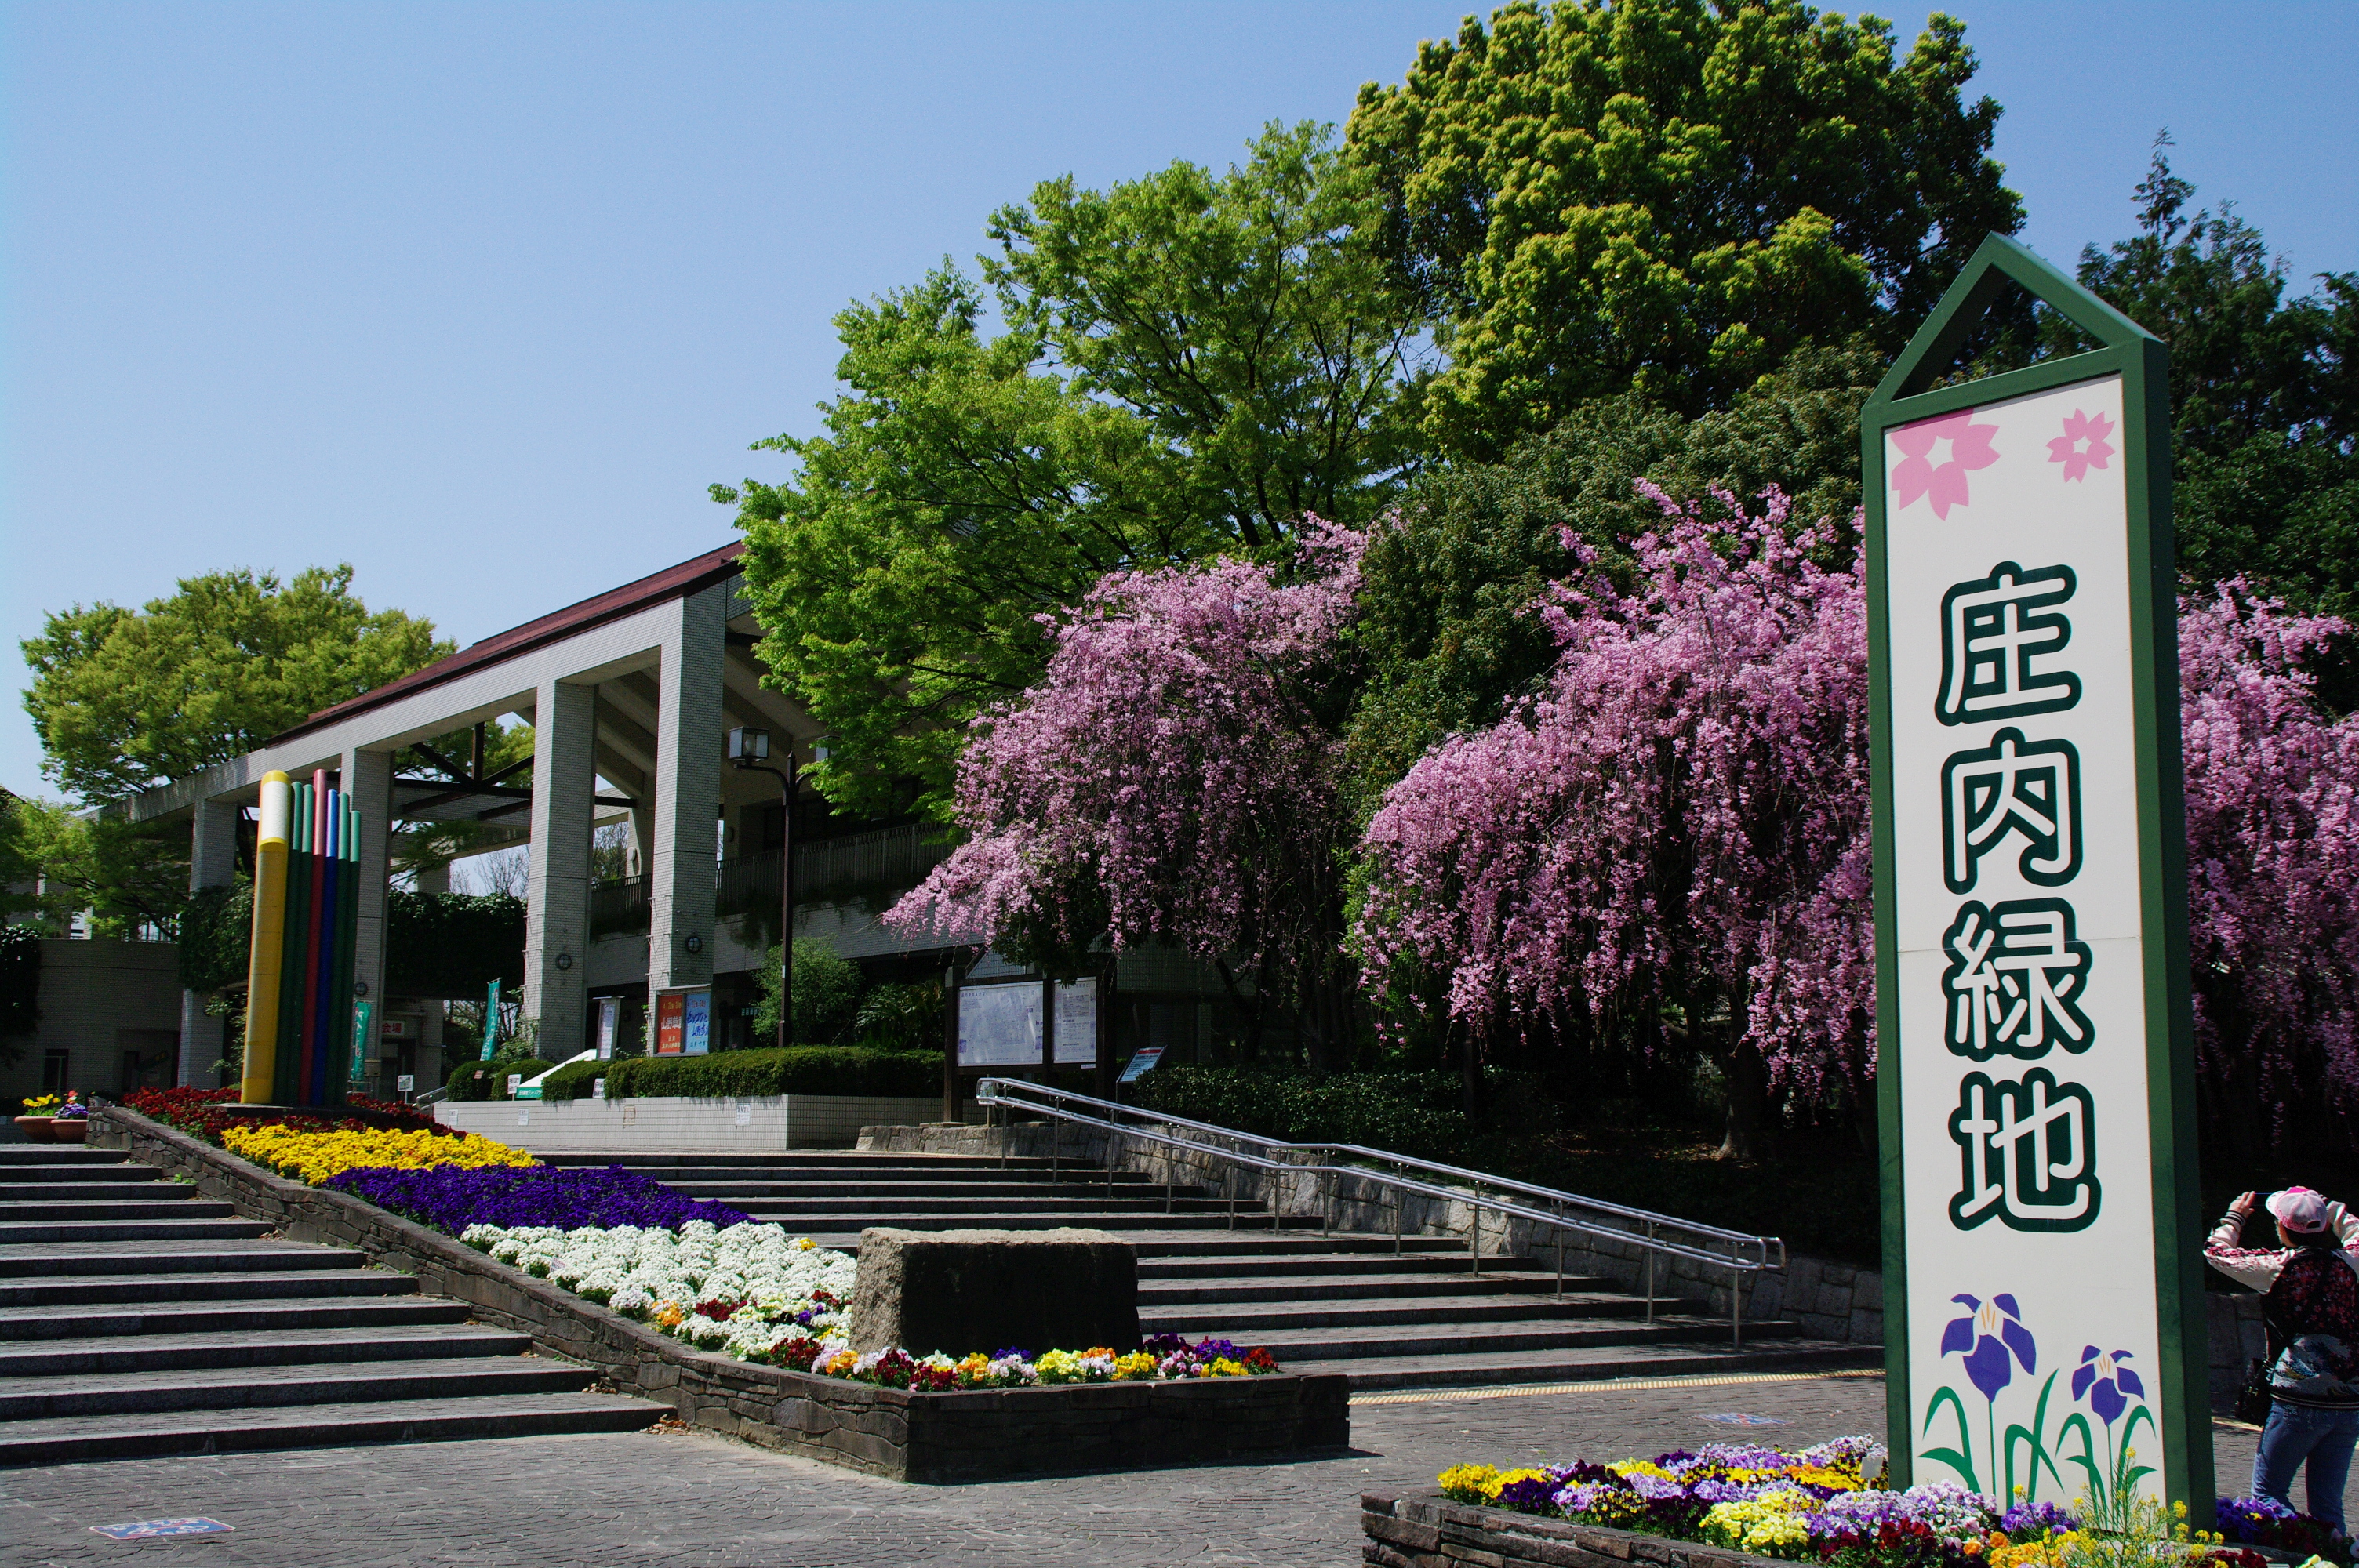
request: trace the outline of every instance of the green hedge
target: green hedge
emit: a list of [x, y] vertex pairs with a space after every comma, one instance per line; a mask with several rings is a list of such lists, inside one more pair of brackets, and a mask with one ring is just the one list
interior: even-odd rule
[[[480, 996], [495, 977], [511, 988], [521, 987], [526, 914], [525, 902], [505, 894], [423, 893], [397, 888], [387, 890], [386, 935], [388, 993], [396, 995], [458, 998]], [[179, 919], [179, 963], [182, 986], [201, 992], [215, 992], [245, 984], [249, 971], [253, 907], [250, 882], [201, 889], [190, 896]]]
[[546, 1099], [589, 1098], [593, 1078], [605, 1077], [607, 1098], [679, 1097], [717, 1098], [795, 1094], [939, 1098], [941, 1087], [942, 1062], [939, 1053], [875, 1051], [843, 1046], [800, 1046], [726, 1052], [699, 1056], [645, 1056], [573, 1064], [554, 1074], [543, 1087]]
[[450, 1100], [480, 1100], [506, 1099], [506, 1077], [516, 1074], [527, 1080], [549, 1070], [556, 1065], [532, 1057], [489, 1061], [463, 1061], [452, 1069], [447, 1080]]

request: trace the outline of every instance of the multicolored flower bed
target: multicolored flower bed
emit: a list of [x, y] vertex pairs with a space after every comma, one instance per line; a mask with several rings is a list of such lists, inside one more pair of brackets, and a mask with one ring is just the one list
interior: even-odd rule
[[219, 1137], [223, 1149], [288, 1176], [316, 1186], [339, 1174], [360, 1168], [410, 1171], [528, 1166], [533, 1162], [529, 1153], [477, 1135], [420, 1130], [395, 1130], [361, 1126], [314, 1132], [277, 1122], [226, 1128]]
[[[1180, 1336], [1157, 1336], [1134, 1351], [1105, 1346], [1033, 1353], [1016, 1347], [956, 1359], [940, 1352], [920, 1356], [898, 1348], [857, 1354], [845, 1345], [845, 1314], [857, 1271], [853, 1257], [741, 1217], [725, 1227], [695, 1218], [672, 1228], [652, 1226], [584, 1227], [469, 1225], [460, 1238], [495, 1259], [697, 1346], [740, 1359], [920, 1391], [1168, 1379], [1265, 1375], [1280, 1369], [1266, 1352], [1209, 1338], [1191, 1345]], [[560, 1175], [625, 1173], [560, 1172]]]
[[1792, 1453], [1760, 1445], [1717, 1444], [1638, 1460], [1499, 1471], [1489, 1465], [1459, 1465], [1438, 1476], [1440, 1490], [1453, 1500], [1707, 1543], [1767, 1556], [1852, 1568], [2133, 1568], [2202, 1563], [2266, 1568], [2258, 1553], [2225, 1546], [2216, 1535], [2190, 1532], [2181, 1506], [2175, 1518], [2158, 1503], [2125, 1499], [2108, 1511], [2122, 1528], [2101, 1535], [2050, 1502], [2021, 1502], [2009, 1509], [1949, 1482], [1926, 1482], [1901, 1491], [1885, 1490], [1881, 1444], [1855, 1435]]
[[747, 1224], [750, 1217], [726, 1204], [687, 1197], [644, 1175], [616, 1167], [546, 1167], [518, 1162], [513, 1166], [470, 1167], [451, 1163], [420, 1170], [366, 1168], [349, 1170], [323, 1184], [457, 1237], [475, 1227], [560, 1235], [590, 1228], [673, 1229], [695, 1224], [712, 1228]]
[[365, 1130], [380, 1127], [456, 1137], [463, 1135], [400, 1103], [348, 1095], [345, 1108], [373, 1113], [371, 1121], [326, 1112], [288, 1111], [265, 1119], [233, 1113], [222, 1108], [237, 1103], [241, 1092], [235, 1088], [204, 1089], [181, 1087], [135, 1090], [123, 1097], [122, 1103], [135, 1111], [221, 1147], [225, 1130], [268, 1124], [300, 1131]]
[[2263, 1497], [2219, 1498], [2215, 1509], [2216, 1529], [2225, 1541], [2348, 1563], [2354, 1558], [2351, 1539], [2315, 1517], [2300, 1513], [2286, 1504]]

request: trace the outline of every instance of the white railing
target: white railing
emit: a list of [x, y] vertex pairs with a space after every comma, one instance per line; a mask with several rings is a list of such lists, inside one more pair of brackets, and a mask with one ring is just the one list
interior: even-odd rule
[[[1647, 1322], [1655, 1319], [1657, 1259], [1683, 1260], [1708, 1269], [1729, 1271], [1732, 1343], [1740, 1348], [1744, 1276], [1788, 1265], [1782, 1238], [1736, 1231], [1395, 1152], [1346, 1143], [1293, 1143], [1020, 1080], [986, 1077], [977, 1086], [976, 1101], [989, 1108], [1046, 1119], [1051, 1127], [1052, 1177], [1061, 1171], [1061, 1126], [1071, 1124], [1266, 1173], [1271, 1226], [1282, 1226], [1281, 1180], [1310, 1179], [1319, 1186], [1321, 1234], [1327, 1234], [1336, 1190], [1344, 1177], [1375, 1184], [1389, 1195], [1396, 1250], [1402, 1245], [1404, 1208], [1411, 1195], [1468, 1207], [1469, 1271], [1479, 1272], [1484, 1214], [1521, 1220], [1553, 1233], [1558, 1295], [1562, 1296], [1566, 1235], [1636, 1249], [1643, 1256]], [[1105, 1161], [1108, 1186], [1113, 1184], [1114, 1161]], [[1234, 1226], [1236, 1199], [1230, 1198], [1230, 1220]], [[1168, 1211], [1173, 1183], [1164, 1182]]]

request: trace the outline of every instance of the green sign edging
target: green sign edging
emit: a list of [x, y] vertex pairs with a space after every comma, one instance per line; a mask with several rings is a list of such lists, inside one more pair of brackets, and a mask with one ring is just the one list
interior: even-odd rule
[[[1879, 1069], [1877, 1085], [1887, 1390], [1887, 1442], [1895, 1487], [1909, 1485], [1916, 1442], [1910, 1387], [1907, 1227], [1903, 1197], [1892, 716], [1884, 441], [1891, 427], [2118, 373], [2123, 384], [2136, 792], [2138, 806], [2149, 1140], [2154, 1162], [2153, 1212], [2159, 1399], [2168, 1419], [2162, 1476], [2167, 1495], [2207, 1519], [2213, 1494], [2187, 920], [2183, 780], [2180, 755], [2167, 351], [2159, 341], [2019, 243], [1995, 233], [1986, 238], [1863, 408], [1861, 424], [1869, 634]], [[1966, 337], [2009, 283], [2022, 287], [2096, 339], [2104, 347], [1958, 384], [1926, 387], [1950, 368]]]

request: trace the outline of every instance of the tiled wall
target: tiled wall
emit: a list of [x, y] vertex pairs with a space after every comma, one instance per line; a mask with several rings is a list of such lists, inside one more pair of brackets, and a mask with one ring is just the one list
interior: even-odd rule
[[940, 1100], [872, 1097], [797, 1095], [730, 1098], [650, 1098], [616, 1100], [439, 1102], [432, 1109], [441, 1123], [534, 1152], [640, 1153], [683, 1152], [774, 1152], [793, 1149], [852, 1148], [864, 1124], [914, 1121], [940, 1114]]

